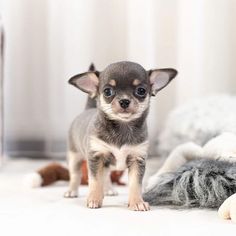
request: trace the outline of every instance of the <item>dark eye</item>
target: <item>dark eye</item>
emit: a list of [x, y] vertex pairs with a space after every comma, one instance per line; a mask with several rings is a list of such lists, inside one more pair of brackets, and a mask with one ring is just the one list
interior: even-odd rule
[[106, 97], [110, 97], [114, 95], [114, 90], [111, 88], [105, 88], [103, 92], [104, 96]]
[[137, 87], [139, 88], [136, 88], [135, 94], [141, 97], [145, 96], [146, 94], [146, 89], [142, 87]]

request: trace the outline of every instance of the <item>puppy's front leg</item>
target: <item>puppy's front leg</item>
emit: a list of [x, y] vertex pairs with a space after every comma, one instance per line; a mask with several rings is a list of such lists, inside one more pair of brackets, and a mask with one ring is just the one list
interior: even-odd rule
[[142, 195], [142, 180], [144, 175], [145, 169], [145, 159], [141, 158], [135, 158], [129, 157], [128, 159], [129, 179], [129, 198], [128, 203], [129, 209], [137, 211], [146, 211], [150, 210], [149, 204], [143, 200]]
[[102, 205], [103, 198], [104, 196], [103, 191], [104, 169], [103, 156], [101, 155], [97, 155], [99, 156], [92, 156], [88, 159], [89, 175], [89, 194], [87, 200], [87, 206], [90, 208], [100, 208]]

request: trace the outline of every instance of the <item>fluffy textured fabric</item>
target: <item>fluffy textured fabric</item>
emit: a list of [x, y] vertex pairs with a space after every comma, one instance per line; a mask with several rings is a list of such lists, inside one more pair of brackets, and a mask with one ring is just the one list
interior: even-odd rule
[[144, 200], [148, 202], [152, 205], [173, 205], [185, 208], [189, 207], [212, 208], [217, 208], [231, 195], [236, 192], [236, 163], [231, 163], [227, 161], [222, 161], [203, 159], [193, 161], [189, 162], [180, 167], [177, 171], [163, 174], [159, 176], [158, 182], [153, 187], [143, 194]]
[[236, 96], [224, 95], [219, 95], [217, 96], [212, 96], [207, 98], [195, 100], [187, 103], [179, 107], [172, 111], [168, 117], [167, 121], [164, 128], [157, 141], [157, 152], [159, 156], [166, 157], [174, 148], [183, 143], [191, 141], [202, 146], [209, 140], [218, 135], [224, 132], [230, 132], [236, 134]]

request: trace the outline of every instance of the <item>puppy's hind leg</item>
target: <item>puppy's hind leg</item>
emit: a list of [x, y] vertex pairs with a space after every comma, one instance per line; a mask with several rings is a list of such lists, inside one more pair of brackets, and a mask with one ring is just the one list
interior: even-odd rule
[[69, 172], [70, 178], [69, 187], [68, 191], [64, 194], [64, 197], [69, 198], [74, 198], [78, 196], [78, 187], [81, 181], [81, 177], [82, 175], [81, 171], [81, 167], [83, 159], [79, 153], [75, 152], [69, 151], [67, 155], [68, 155], [68, 162]]
[[104, 195], [109, 196], [114, 196], [118, 195], [118, 193], [113, 187], [110, 174], [111, 172], [109, 168], [104, 168]]

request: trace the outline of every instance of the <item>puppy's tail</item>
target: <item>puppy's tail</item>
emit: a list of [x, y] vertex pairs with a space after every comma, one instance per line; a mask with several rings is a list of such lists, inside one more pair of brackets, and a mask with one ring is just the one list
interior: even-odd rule
[[69, 181], [69, 173], [68, 169], [57, 163], [52, 163], [42, 168], [37, 171], [26, 175], [24, 180], [24, 184], [29, 187], [34, 188], [42, 186], [46, 186], [51, 184], [55, 182], [60, 180]]
[[187, 163], [182, 166], [175, 172], [165, 173], [160, 175], [156, 183], [147, 191], [143, 195], [144, 200], [150, 203], [150, 205], [173, 205], [177, 207], [186, 208], [196, 207], [205, 208], [217, 208], [231, 195], [236, 192], [236, 163], [231, 163], [227, 161], [223, 161], [206, 159], [199, 159]]
[[[95, 98], [91, 98], [89, 95], [87, 98], [87, 100], [85, 108], [86, 110], [88, 109], [95, 108], [97, 107]], [[96, 70], [95, 66], [92, 62], [89, 67], [89, 70], [87, 71], [91, 72], [95, 72]]]

